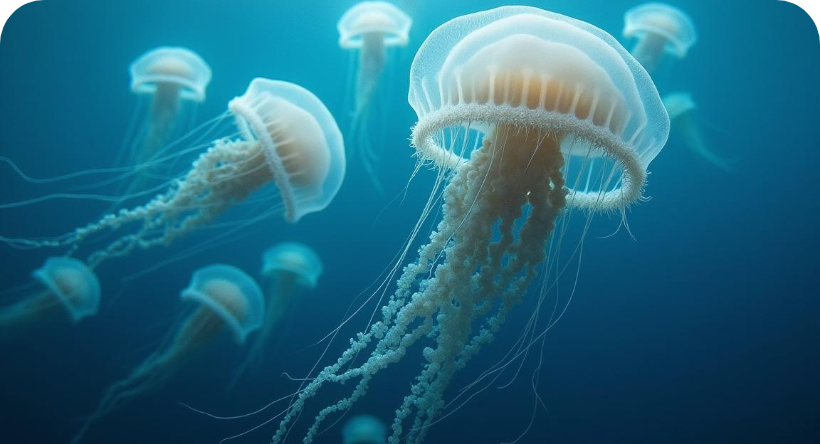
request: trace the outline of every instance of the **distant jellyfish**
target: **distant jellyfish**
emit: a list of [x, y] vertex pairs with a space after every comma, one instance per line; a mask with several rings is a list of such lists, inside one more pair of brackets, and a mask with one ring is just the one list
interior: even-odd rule
[[[422, 160], [440, 167], [437, 185], [422, 214], [416, 231], [441, 197], [441, 219], [426, 244], [418, 250], [418, 260], [403, 267], [394, 292], [365, 331], [354, 336], [339, 359], [306, 378], [290, 403], [272, 443], [282, 442], [311, 399], [325, 386], [332, 385], [334, 401], [343, 383], [350, 391], [320, 410], [304, 435], [304, 443], [312, 443], [330, 414], [346, 412], [366, 394], [373, 377], [410, 356], [408, 366], [416, 375], [392, 422], [390, 442], [420, 443], [446, 406], [444, 394], [452, 379], [501, 328], [513, 308], [521, 302], [542, 265], [556, 266], [546, 252], [554, 231], [561, 228], [559, 217], [568, 209], [583, 209], [587, 213], [620, 211], [641, 198], [648, 165], [665, 145], [670, 124], [659, 95], [647, 72], [614, 38], [592, 25], [536, 8], [511, 5], [450, 20], [432, 32], [419, 49], [411, 66], [409, 101], [418, 116], [411, 140]], [[404, 254], [414, 244], [411, 234]]]
[[20, 301], [8, 306], [0, 307], [0, 337], [8, 337], [23, 329], [37, 326], [50, 317], [67, 314], [74, 323], [97, 313], [100, 301], [100, 285], [95, 273], [79, 260], [66, 257], [52, 257], [47, 259], [44, 265], [32, 273], [33, 278], [41, 285], [42, 289], [24, 297]]
[[387, 440], [387, 428], [381, 420], [371, 415], [359, 415], [346, 422], [342, 430], [342, 444], [386, 444]]
[[265, 321], [259, 333], [255, 338], [237, 374], [237, 378], [250, 367], [259, 363], [265, 350], [269, 350], [275, 333], [280, 330], [284, 319], [288, 314], [300, 294], [306, 290], [315, 288], [319, 278], [324, 270], [323, 264], [317, 253], [304, 244], [293, 242], [284, 242], [269, 248], [264, 254], [263, 261], [262, 276], [267, 280]]
[[193, 275], [190, 285], [182, 291], [180, 298], [200, 305], [182, 323], [174, 328], [175, 332], [168, 345], [149, 356], [125, 379], [114, 384], [106, 391], [97, 408], [71, 443], [79, 443], [91, 426], [115, 410], [123, 407], [139, 396], [161, 389], [182, 366], [208, 346], [225, 330], [229, 330], [237, 344], [242, 345], [250, 334], [262, 326], [264, 313], [264, 299], [261, 290], [254, 280], [242, 271], [234, 267], [226, 265], [213, 265], [197, 270]]
[[[384, 142], [379, 140], [374, 143], [371, 137], [373, 131], [377, 130], [387, 121], [374, 121], [375, 98], [388, 57], [388, 49], [392, 47], [406, 46], [412, 19], [394, 5], [383, 1], [366, 1], [358, 4], [349, 9], [338, 22], [339, 43], [342, 48], [358, 52], [358, 63], [355, 76], [355, 100], [351, 124], [350, 145], [359, 155], [362, 165], [379, 191], [381, 186], [377, 176], [377, 169], [380, 158], [380, 150], [373, 146]], [[389, 111], [382, 108], [381, 113]]]
[[201, 57], [189, 49], [183, 48], [161, 47], [145, 53], [131, 65], [131, 89], [135, 94], [150, 96], [150, 109], [141, 130], [137, 149], [138, 153], [132, 160], [136, 163], [142, 163], [152, 157], [170, 141], [176, 127], [186, 121], [194, 107], [186, 107], [185, 103], [198, 104], [205, 100], [207, 87], [212, 77], [211, 69]]
[[[324, 209], [338, 192], [345, 174], [344, 143], [336, 122], [322, 102], [306, 89], [291, 83], [255, 78], [245, 94], [232, 100], [229, 105], [242, 137], [238, 139], [219, 139], [195, 160], [186, 174], [170, 183], [166, 190], [144, 205], [106, 215], [100, 220], [58, 238], [42, 240], [34, 240], [2, 238], [6, 243], [30, 248], [70, 246], [74, 250], [96, 238], [111, 235], [110, 230], [123, 234], [105, 247], [91, 254], [86, 262], [93, 268], [109, 258], [127, 255], [134, 250], [169, 244], [195, 229], [208, 226], [219, 216], [268, 185], [274, 185], [277, 196], [264, 198], [264, 208], [250, 220], [257, 221], [269, 216], [280, 215], [290, 222], [296, 222], [306, 215]], [[47, 200], [47, 197], [30, 201], [0, 205], [0, 209], [17, 207]], [[87, 198], [86, 196], [58, 195], [53, 197]]]
[[672, 135], [677, 134], [690, 151], [706, 161], [724, 171], [731, 172], [734, 170], [731, 161], [720, 156], [708, 148], [695, 114], [696, 104], [689, 93], [678, 92], [669, 94], [664, 97], [664, 104], [670, 117], [672, 128]]
[[679, 59], [685, 57], [688, 51], [697, 41], [697, 32], [694, 24], [688, 15], [681, 10], [669, 5], [658, 3], [649, 3], [634, 8], [628, 11], [625, 16], [625, 26], [623, 34], [626, 38], [637, 38], [637, 42], [631, 53], [651, 74], [661, 63], [667, 53]]

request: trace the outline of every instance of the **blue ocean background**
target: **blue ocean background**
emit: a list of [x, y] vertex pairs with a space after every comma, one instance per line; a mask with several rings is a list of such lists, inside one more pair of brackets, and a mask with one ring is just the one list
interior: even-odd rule
[[[671, 0], [694, 18], [700, 39], [687, 58], [664, 70], [657, 86], [663, 92], [683, 90], [693, 93], [707, 139], [714, 150], [735, 160], [735, 172], [720, 171], [691, 153], [675, 135], [650, 167], [646, 201], [629, 209], [629, 235], [612, 216], [599, 216], [587, 238], [575, 296], [563, 320], [547, 334], [537, 390], [549, 411], [539, 406], [524, 443], [820, 443], [820, 197], [820, 136], [820, 42], [812, 20], [793, 4], [771, 0]], [[415, 116], [406, 99], [410, 62], [429, 31], [457, 16], [507, 4], [496, 0], [418, 0], [401, 3], [415, 18], [408, 47], [391, 55], [380, 176], [386, 193], [378, 195], [356, 159], [350, 159], [344, 186], [330, 207], [293, 225], [275, 218], [253, 226], [231, 241], [123, 283], [123, 279], [208, 240], [208, 233], [195, 234], [173, 245], [106, 262], [99, 270], [105, 296], [100, 314], [77, 325], [49, 323], [12, 343], [0, 343], [0, 443], [67, 443], [107, 388], [158, 347], [190, 308], [177, 298], [195, 269], [214, 263], [230, 263], [258, 278], [263, 249], [282, 240], [310, 244], [322, 257], [326, 268], [317, 288], [300, 296], [264, 365], [227, 390], [242, 355], [227, 335], [186, 366], [159, 392], [139, 399], [92, 428], [84, 443], [215, 443], [267, 421], [285, 407], [278, 404], [263, 413], [239, 420], [216, 420], [190, 410], [180, 402], [218, 415], [240, 415], [296, 390], [298, 384], [285, 376], [304, 377], [325, 348], [316, 344], [341, 321], [351, 306], [358, 306], [402, 246], [428, 198], [436, 174], [426, 169], [410, 181], [416, 161], [408, 141]], [[338, 47], [336, 22], [353, 0], [140, 0], [44, 0], [21, 7], [8, 21], [0, 41], [0, 152], [33, 177], [46, 177], [114, 165], [137, 101], [129, 89], [128, 65], [146, 50], [165, 45], [194, 48], [210, 65], [215, 76], [197, 116], [201, 122], [223, 113], [229, 100], [243, 93], [252, 78], [265, 77], [299, 83], [322, 99], [346, 131], [351, 107], [348, 92], [350, 55]], [[539, 360], [532, 355], [513, 384], [484, 391], [430, 430], [426, 443], [511, 443], [528, 427], [536, 404], [531, 376]], [[0, 210], [0, 236], [37, 237], [61, 234], [100, 217], [106, 203], [57, 200], [18, 209]], [[419, 368], [418, 351], [377, 378], [369, 394], [347, 416], [367, 412], [389, 422]], [[541, 0], [520, 2], [585, 20], [620, 38], [624, 14], [636, 1]], [[512, 347], [534, 305], [533, 291], [507, 322], [497, 341], [484, 350], [451, 385], [449, 399]], [[25, 285], [46, 257], [63, 250], [17, 250], [0, 244], [0, 291]], [[27, 182], [0, 164], [0, 203], [13, 202], [63, 190]], [[359, 315], [332, 344], [322, 363], [333, 361], [368, 318]], [[323, 390], [297, 425], [299, 432], [317, 410], [350, 389], [349, 385]], [[275, 421], [234, 442], [267, 443], [279, 422]], [[341, 443], [340, 422], [319, 437], [318, 443]], [[3, 292], [0, 303], [14, 296]]]

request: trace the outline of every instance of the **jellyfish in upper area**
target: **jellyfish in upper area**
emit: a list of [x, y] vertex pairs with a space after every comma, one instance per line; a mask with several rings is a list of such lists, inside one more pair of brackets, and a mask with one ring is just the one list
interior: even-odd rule
[[261, 289], [251, 277], [235, 267], [226, 265], [210, 265], [194, 272], [190, 285], [180, 295], [180, 299], [200, 305], [184, 321], [174, 328], [174, 333], [167, 345], [148, 357], [125, 379], [114, 384], [106, 391], [97, 408], [71, 443], [79, 442], [85, 435], [89, 427], [115, 410], [123, 407], [135, 398], [162, 388], [178, 369], [212, 343], [216, 337], [226, 330], [231, 333], [237, 344], [242, 345], [246, 340], [248, 335], [258, 329], [264, 321], [264, 300]]
[[350, 135], [350, 148], [356, 151], [366, 172], [370, 177], [377, 189], [381, 189], [377, 169], [381, 154], [377, 147], [384, 142], [378, 137], [373, 141], [373, 133], [381, 128], [386, 121], [377, 120], [380, 114], [388, 109], [377, 110], [377, 99], [380, 82], [388, 59], [388, 49], [392, 47], [402, 47], [407, 44], [409, 31], [413, 20], [393, 4], [381, 1], [360, 3], [349, 9], [338, 22], [339, 44], [344, 49], [351, 50], [358, 54], [355, 78], [355, 96]]
[[359, 415], [346, 422], [342, 430], [342, 444], [386, 444], [387, 440], [387, 428], [381, 420], [371, 415]]
[[[73, 251], [95, 238], [101, 238], [113, 231], [122, 235], [106, 246], [90, 254], [86, 262], [93, 269], [108, 258], [126, 255], [134, 250], [169, 244], [179, 237], [211, 223], [228, 209], [237, 205], [262, 188], [272, 184], [278, 197], [263, 196], [262, 209], [249, 220], [254, 222], [279, 213], [289, 222], [296, 222], [307, 214], [322, 210], [330, 203], [340, 188], [345, 172], [344, 143], [337, 124], [323, 103], [309, 91], [295, 84], [256, 78], [245, 94], [231, 101], [229, 107], [242, 136], [237, 139], [223, 138], [217, 140], [196, 159], [184, 175], [171, 181], [166, 189], [144, 205], [106, 215], [100, 220], [58, 238], [39, 240], [1, 238], [8, 244], [26, 247], [52, 247], [69, 246]], [[0, 206], [7, 208], [43, 201], [42, 199]]]
[[66, 257], [52, 257], [47, 259], [44, 265], [33, 272], [32, 276], [41, 289], [25, 296], [16, 303], [0, 308], [0, 337], [8, 337], [27, 328], [39, 326], [46, 319], [54, 316], [67, 314], [74, 323], [97, 313], [100, 300], [100, 285], [95, 273], [83, 263], [75, 259]]
[[680, 58], [685, 57], [688, 51], [697, 41], [697, 32], [694, 24], [688, 15], [679, 9], [669, 5], [658, 3], [649, 3], [634, 8], [628, 11], [625, 16], [625, 27], [623, 33], [624, 37], [637, 39], [636, 44], [631, 52], [636, 59], [651, 73], [661, 64], [667, 54]]
[[293, 242], [284, 242], [271, 247], [264, 253], [262, 272], [263, 279], [267, 280], [265, 322], [252, 344], [238, 373], [237, 377], [251, 366], [259, 362], [263, 356], [264, 351], [269, 349], [275, 333], [281, 330], [282, 321], [288, 314], [298, 297], [306, 290], [314, 289], [324, 269], [323, 263], [317, 253], [304, 244]]
[[176, 127], [188, 119], [194, 108], [186, 105], [194, 105], [205, 101], [207, 87], [211, 80], [212, 75], [210, 67], [199, 55], [185, 48], [161, 47], [148, 52], [136, 60], [130, 67], [131, 77], [131, 89], [135, 94], [150, 97], [150, 105], [144, 123], [139, 131], [136, 153], [132, 158], [133, 163], [141, 163], [153, 156], [170, 141]]
[[[656, 88], [646, 71], [614, 38], [592, 25], [536, 8], [511, 5], [453, 19], [431, 32], [412, 62], [409, 101], [418, 116], [411, 140], [422, 160], [438, 166], [442, 202], [441, 219], [414, 261], [402, 269], [394, 291], [368, 329], [352, 338], [348, 347], [335, 362], [306, 377], [272, 440], [281, 443], [312, 397], [329, 384], [343, 384], [351, 389], [347, 395], [321, 409], [307, 430], [304, 443], [313, 442], [329, 415], [344, 412], [365, 395], [374, 376], [412, 353], [424, 360], [392, 423], [390, 442], [420, 443], [445, 407], [444, 394], [451, 380], [501, 328], [511, 310], [524, 298], [540, 267], [551, 267], [546, 250], [561, 215], [568, 209], [581, 209], [588, 213], [621, 211], [641, 198], [647, 167], [666, 143], [670, 123]], [[426, 214], [433, 214], [439, 190], [435, 188], [414, 232], [418, 232]]]
[[666, 95], [663, 100], [671, 121], [673, 134], [677, 134], [683, 142], [694, 154], [720, 169], [729, 172], [734, 170], [731, 161], [722, 157], [709, 149], [702, 132], [695, 113], [696, 104], [690, 93], [677, 92]]

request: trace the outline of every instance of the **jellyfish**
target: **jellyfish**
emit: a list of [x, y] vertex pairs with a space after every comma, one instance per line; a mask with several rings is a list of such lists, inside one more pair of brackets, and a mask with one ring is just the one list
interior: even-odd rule
[[[646, 71], [614, 38], [592, 25], [535, 7], [508, 6], [455, 18], [433, 31], [418, 50], [411, 67], [409, 101], [419, 118], [412, 131], [412, 142], [423, 162], [435, 164], [440, 170], [437, 183], [443, 183], [441, 218], [414, 262], [396, 270], [396, 287], [368, 328], [351, 339], [348, 349], [335, 361], [306, 377], [288, 406], [272, 441], [281, 443], [310, 400], [326, 385], [343, 384], [351, 390], [337, 401], [320, 409], [305, 433], [304, 443], [313, 442], [328, 416], [349, 409], [366, 394], [373, 377], [413, 353], [424, 361], [395, 415], [388, 443], [420, 443], [445, 406], [444, 393], [452, 378], [499, 332], [511, 310], [521, 302], [547, 256], [547, 244], [564, 210], [624, 212], [626, 207], [641, 198], [648, 165], [665, 145], [670, 122], [656, 88]], [[416, 226], [415, 233], [439, 200], [436, 187]]]
[[673, 133], [678, 133], [685, 145], [696, 155], [722, 170], [729, 172], [733, 172], [733, 167], [731, 161], [720, 156], [708, 148], [695, 115], [696, 104], [689, 93], [676, 92], [668, 94], [664, 98], [664, 104], [672, 122]]
[[351, 147], [357, 151], [363, 167], [377, 189], [382, 189], [376, 173], [380, 155], [376, 150], [370, 136], [370, 131], [378, 129], [381, 125], [371, 122], [374, 112], [374, 100], [388, 57], [387, 48], [407, 45], [408, 35], [413, 20], [393, 4], [381, 1], [359, 3], [348, 10], [339, 21], [337, 27], [340, 35], [339, 44], [344, 49], [358, 51], [358, 65], [356, 75], [354, 107], [351, 124]]
[[[340, 188], [345, 173], [344, 143], [336, 122], [322, 102], [307, 90], [295, 84], [258, 78], [254, 80], [245, 94], [232, 100], [229, 105], [242, 137], [238, 139], [218, 139], [194, 161], [189, 171], [182, 177], [172, 181], [167, 189], [143, 205], [109, 214], [97, 221], [59, 238], [36, 240], [2, 238], [6, 243], [30, 248], [69, 246], [72, 252], [95, 237], [99, 238], [113, 231], [122, 234], [116, 240], [89, 255], [87, 262], [92, 269], [107, 259], [126, 255], [135, 250], [170, 244], [176, 239], [198, 228], [205, 227], [230, 208], [244, 201], [252, 194], [269, 184], [274, 184], [281, 203], [268, 202], [261, 214], [254, 217], [252, 221], [280, 213], [287, 221], [295, 223], [308, 214], [322, 210], [330, 203]], [[27, 204], [0, 205], [7, 208]]]
[[150, 97], [150, 106], [147, 117], [139, 132], [137, 146], [132, 148], [136, 151], [131, 157], [132, 164], [141, 163], [151, 158], [170, 141], [176, 127], [185, 120], [194, 108], [183, 106], [188, 103], [195, 104], [202, 103], [205, 99], [207, 87], [212, 77], [211, 69], [199, 55], [186, 48], [160, 47], [144, 54], [131, 65], [131, 89], [136, 94]]
[[236, 343], [240, 345], [246, 341], [248, 335], [258, 329], [263, 323], [265, 301], [261, 290], [255, 281], [240, 269], [228, 265], [211, 265], [195, 271], [188, 287], [182, 291], [180, 296], [182, 300], [200, 304], [177, 328], [167, 346], [149, 356], [123, 380], [114, 384], [106, 391], [94, 413], [89, 416], [83, 427], [71, 443], [77, 443], [83, 438], [90, 426], [102, 419], [115, 410], [123, 407], [136, 397], [161, 389], [182, 366], [208, 346], [226, 329], [231, 332]]
[[237, 378], [250, 366], [258, 362], [261, 358], [264, 350], [268, 349], [274, 334], [300, 293], [307, 289], [314, 289], [323, 271], [323, 264], [317, 253], [304, 244], [293, 242], [284, 242], [271, 247], [264, 253], [262, 275], [269, 282], [266, 293], [266, 306], [265, 321], [259, 333], [254, 340], [237, 374]]
[[0, 337], [7, 337], [25, 328], [39, 325], [46, 319], [53, 316], [67, 314], [75, 324], [84, 318], [95, 315], [98, 311], [100, 299], [100, 285], [95, 273], [79, 260], [66, 257], [49, 257], [42, 267], [33, 272], [32, 276], [42, 289], [26, 296], [14, 304], [0, 308]]
[[625, 15], [625, 27], [623, 33], [624, 37], [637, 39], [636, 45], [631, 52], [636, 59], [651, 73], [660, 65], [666, 54], [670, 54], [677, 58], [684, 58], [688, 51], [697, 42], [697, 32], [694, 24], [687, 14], [679, 9], [669, 5], [658, 3], [648, 3], [629, 10]]
[[347, 421], [343, 427], [342, 432], [343, 439], [341, 444], [386, 444], [387, 433], [387, 429], [384, 423], [379, 419], [370, 415], [359, 415]]

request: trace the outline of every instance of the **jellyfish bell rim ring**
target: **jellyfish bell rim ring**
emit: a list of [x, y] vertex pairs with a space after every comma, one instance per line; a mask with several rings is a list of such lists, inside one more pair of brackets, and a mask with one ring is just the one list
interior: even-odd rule
[[[381, 1], [366, 1], [357, 4], [347, 10], [336, 25], [339, 33], [339, 46], [345, 49], [357, 49], [363, 46], [362, 34], [376, 32], [384, 34], [384, 46], [405, 46], [409, 40], [409, 32], [413, 22], [410, 16], [393, 4]], [[354, 30], [349, 29], [352, 22], [361, 15], [374, 12], [385, 14], [398, 26], [388, 26], [376, 25], [359, 27]]]
[[[593, 150], [599, 150], [616, 159], [623, 168], [625, 179], [621, 188], [600, 193], [576, 191], [567, 185], [569, 191], [568, 206], [584, 209], [597, 209], [620, 208], [640, 199], [646, 177], [646, 172], [634, 150], [602, 128], [586, 123], [579, 125], [575, 116], [552, 112], [540, 111], [536, 113], [529, 109], [523, 109], [497, 104], [492, 110], [492, 122], [509, 124], [521, 127], [537, 129], [548, 125], [554, 128], [567, 128], [567, 132], [591, 143]], [[466, 116], [473, 116], [476, 122], [488, 121], [488, 111], [485, 105], [470, 104], [440, 109], [430, 114], [424, 120], [420, 120], [413, 130], [413, 145], [423, 157], [433, 161], [441, 167], [454, 169], [468, 160], [438, 145], [434, 139], [437, 132], [442, 129], [463, 124]]]
[[[624, 37], [629, 38], [638, 37], [647, 33], [654, 33], [662, 36], [668, 41], [667, 50], [680, 58], [685, 57], [691, 47], [697, 43], [698, 39], [696, 26], [691, 18], [681, 9], [664, 3], [647, 3], [634, 7], [625, 13], [625, 24], [623, 32]], [[673, 21], [678, 28], [677, 32], [673, 32], [660, 26], [654, 25], [643, 20], [648, 14], [664, 13], [668, 19]]]
[[[346, 169], [346, 162], [343, 137], [335, 119], [326, 106], [318, 97], [306, 88], [290, 82], [256, 77], [250, 84], [245, 94], [235, 98], [229, 104], [229, 109], [235, 115], [238, 128], [247, 141], [258, 141], [262, 143], [267, 162], [270, 167], [277, 185], [283, 198], [285, 209], [285, 218], [288, 222], [295, 223], [308, 214], [322, 210], [332, 202], [342, 185]], [[296, 199], [296, 188], [290, 185], [283, 163], [276, 153], [276, 145], [266, 128], [266, 124], [254, 109], [257, 90], [263, 90], [261, 94], [285, 101], [309, 114], [321, 129], [323, 138], [329, 154], [329, 168], [319, 194], [305, 199]]]
[[[56, 295], [60, 302], [67, 310], [71, 318], [72, 322], [77, 323], [84, 318], [95, 315], [99, 310], [101, 287], [98, 279], [95, 273], [84, 263], [76, 259], [68, 257], [49, 257], [43, 266], [32, 272], [32, 277], [41, 283], [51, 292]], [[71, 297], [63, 293], [62, 289], [58, 286], [48, 271], [58, 267], [66, 267], [80, 273], [86, 286], [85, 290], [91, 297], [84, 299], [90, 302], [89, 304], [80, 305]]]
[[[192, 301], [202, 304], [212, 310], [231, 327], [231, 331], [237, 343], [243, 344], [249, 334], [261, 327], [263, 321], [264, 305], [264, 298], [258, 285], [252, 278], [239, 268], [230, 265], [220, 264], [214, 264], [196, 270], [192, 275], [190, 284], [180, 292], [180, 298], [184, 301]], [[221, 304], [198, 288], [198, 284], [209, 281], [215, 279], [219, 279], [229, 281], [243, 291], [248, 307], [245, 321], [241, 322]]]
[[[669, 132], [669, 119], [653, 81], [645, 69], [608, 33], [590, 24], [558, 14], [532, 7], [507, 6], [459, 17], [440, 26], [431, 33], [417, 52], [412, 64], [408, 100], [418, 116], [418, 121], [413, 130], [412, 141], [421, 156], [445, 168], [454, 168], [467, 159], [435, 143], [436, 133], [444, 129], [478, 123], [480, 128], [485, 124], [507, 123], [519, 127], [564, 129], [568, 135], [583, 139], [604, 156], [614, 158], [622, 168], [625, 181], [617, 190], [590, 193], [571, 190], [568, 207], [594, 209], [618, 209], [640, 198], [646, 176], [645, 169], [664, 146]], [[592, 113], [584, 119], [576, 116], [574, 107], [565, 114], [538, 108], [530, 108], [526, 102], [512, 106], [489, 99], [483, 103], [463, 101], [459, 90], [458, 99], [447, 93], [442, 75], [452, 73], [459, 84], [457, 61], [467, 57], [485, 39], [500, 39], [518, 35], [528, 35], [554, 43], [579, 36], [584, 46], [577, 48], [596, 62], [610, 67], [605, 70], [619, 94], [623, 95], [630, 116], [621, 135], [616, 135], [610, 130], [594, 125]]]
[[[180, 47], [159, 47], [145, 53], [130, 65], [131, 80], [131, 90], [138, 94], [154, 94], [157, 90], [157, 83], [171, 83], [181, 86], [180, 99], [201, 103], [206, 100], [206, 90], [212, 78], [212, 72], [208, 64], [196, 53], [186, 48]], [[175, 57], [187, 64], [192, 74], [189, 76], [169, 74], [151, 73], [147, 74], [143, 72], [149, 70], [152, 63], [161, 57]]]

